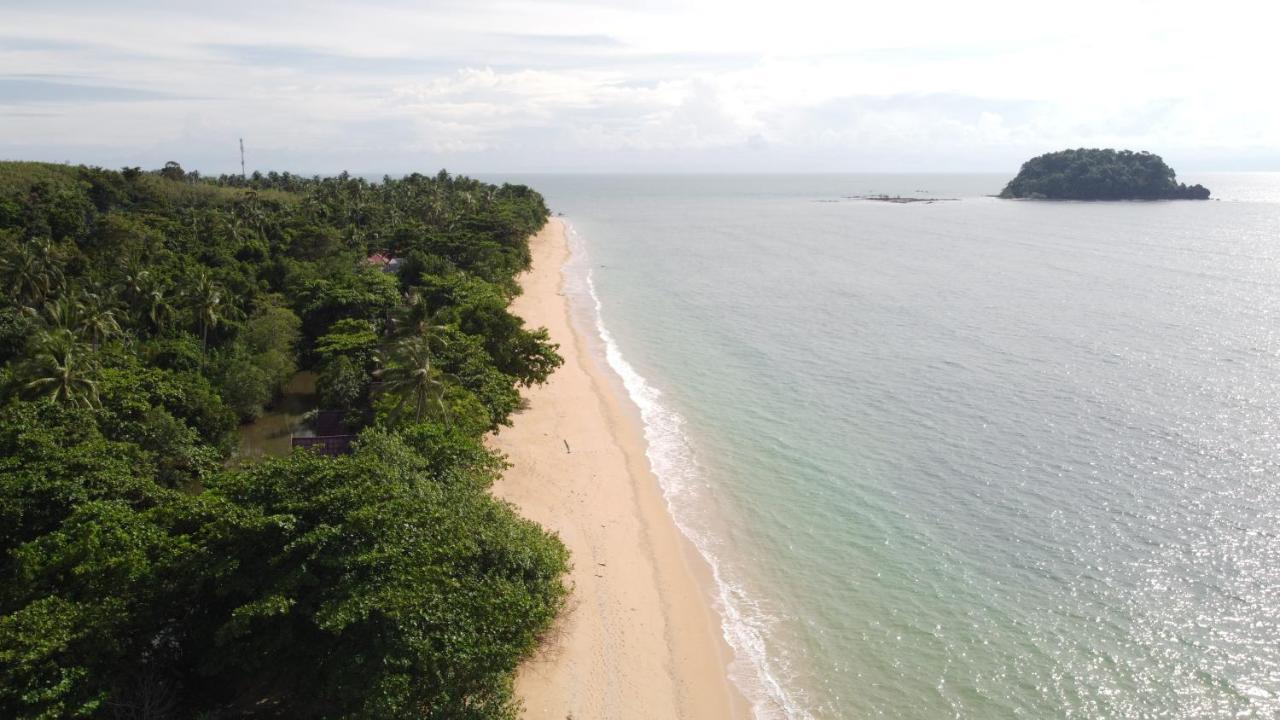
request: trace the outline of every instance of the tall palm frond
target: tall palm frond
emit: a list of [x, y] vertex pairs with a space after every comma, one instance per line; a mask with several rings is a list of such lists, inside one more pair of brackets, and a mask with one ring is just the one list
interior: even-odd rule
[[208, 331], [235, 317], [237, 312], [232, 298], [221, 285], [211, 279], [207, 273], [199, 272], [186, 295], [189, 306], [194, 316], [202, 337], [202, 348], [207, 352]]
[[424, 338], [429, 347], [441, 341], [440, 333], [447, 329], [446, 325], [435, 322], [436, 314], [421, 293], [412, 289], [406, 296], [404, 302], [390, 313], [389, 322], [392, 336], [401, 339]]
[[57, 250], [51, 240], [44, 238], [15, 244], [0, 256], [0, 278], [22, 305], [36, 305], [41, 303], [63, 285], [62, 264], [59, 259]]
[[76, 327], [80, 334], [88, 339], [95, 350], [107, 339], [121, 334], [122, 330], [117, 318], [113, 300], [94, 293], [83, 293], [77, 299], [79, 318]]
[[85, 407], [98, 405], [98, 385], [94, 378], [98, 369], [92, 351], [77, 339], [70, 330], [59, 329], [43, 333], [34, 340], [34, 351], [29, 360], [19, 368], [19, 377], [23, 392], [31, 397], [46, 397], [57, 401]]
[[82, 314], [80, 304], [71, 297], [65, 295], [53, 298], [37, 304], [23, 308], [25, 314], [37, 320], [49, 331], [65, 331], [71, 333], [76, 332], [80, 326]]
[[146, 317], [156, 332], [162, 332], [173, 317], [175, 310], [172, 299], [163, 287], [154, 286], [143, 299]]
[[382, 379], [386, 391], [399, 398], [396, 413], [402, 413], [406, 407], [413, 407], [415, 422], [421, 422], [424, 414], [430, 404], [438, 408], [446, 425], [451, 423], [444, 397], [447, 388], [444, 379], [448, 376], [437, 367], [427, 339], [421, 336], [403, 339], [394, 346], [389, 356], [389, 363], [382, 373]]

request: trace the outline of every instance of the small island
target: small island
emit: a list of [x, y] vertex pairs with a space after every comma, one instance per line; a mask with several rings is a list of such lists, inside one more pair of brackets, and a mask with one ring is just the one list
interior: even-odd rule
[[1133, 200], [1208, 199], [1211, 192], [1200, 184], [1189, 186], [1176, 182], [1176, 173], [1159, 156], [1143, 151], [1081, 148], [1049, 153], [1033, 158], [1025, 163], [1016, 177], [1009, 182], [998, 197], [1005, 198], [1085, 200]]

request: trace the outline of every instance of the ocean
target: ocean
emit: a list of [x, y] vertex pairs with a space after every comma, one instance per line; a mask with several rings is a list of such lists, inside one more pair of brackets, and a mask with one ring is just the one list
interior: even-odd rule
[[[713, 566], [719, 610], [735, 657], [731, 672], [759, 718], [1270, 718], [1280, 716], [1280, 174], [1201, 174], [1180, 178], [1209, 186], [1219, 201], [1111, 203], [1001, 201], [992, 197], [1007, 178], [993, 175], [549, 176], [502, 178], [531, 184], [568, 220], [575, 252], [566, 283], [582, 329], [640, 409], [654, 468], [677, 523]], [[931, 203], [891, 204], [850, 197], [882, 193], [956, 199]]]

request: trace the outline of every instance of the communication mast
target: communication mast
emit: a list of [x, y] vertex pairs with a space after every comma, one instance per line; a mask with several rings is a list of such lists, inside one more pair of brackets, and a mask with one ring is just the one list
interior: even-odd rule
[[243, 138], [240, 138], [239, 141], [240, 152], [240, 156], [242, 171], [242, 179], [246, 179], [245, 167]]

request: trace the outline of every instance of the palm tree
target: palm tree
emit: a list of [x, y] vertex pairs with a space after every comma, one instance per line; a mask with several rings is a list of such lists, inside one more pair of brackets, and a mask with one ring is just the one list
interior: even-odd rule
[[121, 279], [115, 289], [124, 299], [131, 313], [139, 322], [149, 321], [154, 332], [162, 332], [174, 314], [173, 302], [162, 280], [151, 274], [139, 260], [127, 259], [121, 264]]
[[150, 272], [144, 263], [135, 258], [124, 258], [120, 264], [120, 278], [116, 285], [116, 290], [123, 299], [135, 316], [140, 316], [146, 295], [155, 282]]
[[405, 297], [405, 302], [392, 311], [388, 319], [394, 336], [402, 338], [422, 337], [429, 344], [439, 338], [438, 332], [448, 329], [446, 325], [434, 324], [435, 313], [421, 293], [412, 289]]
[[167, 324], [172, 319], [174, 312], [174, 307], [164, 288], [156, 284], [146, 295], [143, 300], [145, 307], [146, 316], [157, 333], [162, 332]]
[[79, 319], [76, 327], [81, 334], [89, 339], [94, 350], [98, 349], [102, 342], [108, 338], [121, 334], [121, 327], [116, 318], [115, 310], [112, 302], [95, 293], [85, 292], [77, 300]]
[[63, 328], [43, 333], [34, 340], [34, 350], [29, 361], [20, 368], [20, 378], [23, 391], [31, 397], [45, 397], [83, 407], [92, 407], [98, 403], [98, 387], [93, 377], [97, 369], [92, 352], [77, 339], [71, 331]]
[[41, 302], [38, 307], [28, 306], [22, 309], [27, 315], [39, 321], [50, 331], [65, 331], [72, 334], [79, 328], [81, 321], [81, 305], [69, 297], [64, 295]]
[[61, 265], [57, 257], [57, 251], [51, 240], [46, 238], [15, 244], [0, 256], [0, 278], [20, 302], [25, 305], [39, 304], [61, 285], [63, 280]]
[[449, 423], [448, 411], [444, 403], [444, 392], [446, 387], [442, 379], [445, 375], [435, 366], [428, 339], [424, 335], [405, 339], [396, 344], [392, 351], [390, 364], [381, 372], [385, 390], [400, 398], [395, 410], [398, 415], [408, 405], [413, 404], [415, 423], [421, 421], [428, 402], [433, 402], [440, 410], [445, 423]]
[[38, 308], [26, 307], [23, 312], [42, 323], [49, 333], [65, 332], [72, 334], [78, 339], [88, 339], [95, 352], [103, 341], [122, 332], [111, 302], [94, 293], [79, 292], [74, 295], [65, 295], [47, 300]]
[[190, 306], [199, 327], [202, 340], [202, 347], [207, 354], [207, 339], [209, 330], [231, 318], [234, 310], [224, 289], [205, 273], [200, 271], [187, 295]]
[[266, 229], [267, 216], [257, 191], [250, 188], [233, 208], [238, 221], [237, 225], [244, 224], [251, 225], [256, 232], [258, 239], [265, 240], [267, 236]]

